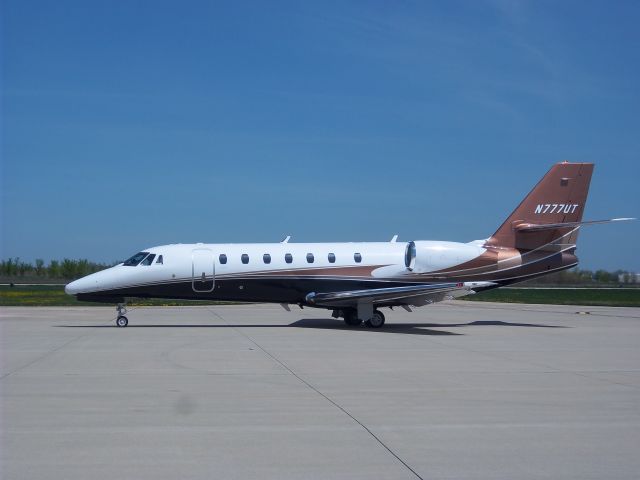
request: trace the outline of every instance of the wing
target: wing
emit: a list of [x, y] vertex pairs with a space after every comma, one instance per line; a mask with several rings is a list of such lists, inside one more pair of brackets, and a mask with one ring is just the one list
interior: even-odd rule
[[306, 297], [306, 301], [314, 306], [325, 307], [340, 307], [355, 306], [359, 303], [369, 303], [380, 306], [391, 305], [409, 305], [420, 306], [440, 301], [449, 298], [453, 298], [475, 293], [475, 289], [483, 289], [498, 285], [493, 282], [465, 282], [463, 283], [445, 283], [422, 285], [415, 285], [395, 287], [319, 293], [311, 292]]

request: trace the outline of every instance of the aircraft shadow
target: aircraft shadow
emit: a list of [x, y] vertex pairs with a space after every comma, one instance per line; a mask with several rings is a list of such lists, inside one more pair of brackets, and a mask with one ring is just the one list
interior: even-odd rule
[[[483, 326], [504, 326], [538, 328], [570, 328], [565, 326], [522, 323], [516, 323], [500, 321], [475, 321], [467, 323], [448, 324], [428, 323], [389, 323], [380, 329], [373, 329], [362, 326], [348, 326], [341, 320], [322, 318], [313, 319], [305, 318], [288, 324], [145, 324], [141, 325], [131, 324], [127, 328], [291, 328], [360, 331], [375, 333], [386, 333], [440, 336], [461, 335], [465, 334], [441, 330], [434, 330], [434, 328], [453, 328]], [[114, 324], [100, 325], [59, 325], [56, 327], [69, 328], [119, 328]]]
[[385, 333], [438, 336], [457, 335], [463, 334], [440, 330], [434, 330], [426, 327], [440, 327], [440, 325], [434, 324], [412, 323], [387, 323], [382, 328], [376, 329], [368, 328], [364, 325], [354, 326], [348, 326], [341, 320], [320, 318], [316, 319], [302, 319], [292, 323], [288, 327], [299, 328], [333, 330], [359, 331], [375, 333]]
[[362, 325], [358, 326], [346, 326], [341, 320], [323, 319], [302, 319], [289, 325], [290, 327], [320, 329], [353, 330], [363, 330], [368, 332], [381, 333], [396, 333], [420, 335], [463, 335], [462, 333], [458, 333], [441, 330], [433, 330], [433, 328], [453, 328], [475, 326], [503, 326], [524, 327], [547, 328], [568, 328], [563, 326], [521, 323], [517, 323], [498, 321], [477, 321], [466, 323], [451, 324], [431, 323], [387, 323], [380, 329], [373, 329], [367, 328]]
[[478, 326], [507, 326], [522, 327], [545, 328], [572, 328], [567, 326], [555, 325], [540, 324], [522, 323], [511, 322], [497, 321], [474, 321], [469, 323], [449, 324], [423, 324], [424, 326], [441, 327], [448, 327], [450, 328], [455, 327]]

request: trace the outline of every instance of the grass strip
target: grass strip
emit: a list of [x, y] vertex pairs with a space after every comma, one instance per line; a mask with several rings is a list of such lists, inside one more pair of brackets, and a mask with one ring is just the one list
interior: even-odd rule
[[571, 305], [600, 306], [640, 307], [640, 289], [630, 288], [613, 289], [607, 288], [577, 288], [573, 289], [555, 288], [537, 288], [533, 289], [521, 288], [503, 288], [483, 292], [462, 298], [469, 301], [540, 304]]
[[[14, 285], [13, 287], [3, 284], [0, 288], [0, 306], [109, 306], [109, 303], [86, 302], [79, 301], [73, 296], [67, 295], [64, 291], [64, 286], [54, 285]], [[127, 306], [173, 306], [196, 305], [206, 305], [227, 304], [232, 302], [199, 301], [197, 300], [191, 301], [160, 299], [133, 299], [127, 302]]]

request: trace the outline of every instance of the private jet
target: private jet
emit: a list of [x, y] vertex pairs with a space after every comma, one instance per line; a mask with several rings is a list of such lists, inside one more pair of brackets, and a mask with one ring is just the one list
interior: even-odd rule
[[396, 235], [388, 242], [338, 243], [292, 243], [289, 236], [279, 243], [218, 244], [199, 243], [163, 245], [142, 250], [120, 264], [69, 283], [64, 290], [79, 300], [117, 304], [117, 327], [128, 326], [126, 298], [147, 298], [279, 303], [287, 310], [293, 305], [331, 310], [333, 318], [343, 318], [346, 325], [379, 328], [386, 323], [382, 308], [402, 307], [406, 310], [511, 284], [574, 267], [579, 263], [575, 253], [580, 226], [632, 219], [625, 218], [591, 221], [582, 220], [594, 164], [562, 162], [554, 165], [495, 232], [488, 238], [467, 243], [425, 240], [399, 242]]

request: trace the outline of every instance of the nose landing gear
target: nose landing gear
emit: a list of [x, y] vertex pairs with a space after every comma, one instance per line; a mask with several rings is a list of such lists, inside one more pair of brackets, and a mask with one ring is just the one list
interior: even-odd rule
[[122, 303], [121, 303], [116, 306], [117, 314], [116, 325], [123, 328], [127, 326], [128, 324], [128, 318], [123, 314], [127, 313], [127, 311], [126, 304]]

